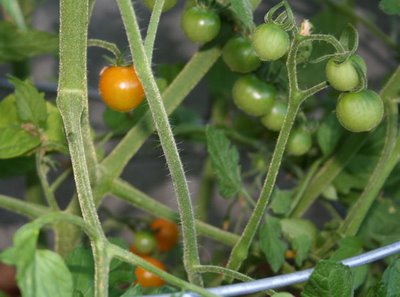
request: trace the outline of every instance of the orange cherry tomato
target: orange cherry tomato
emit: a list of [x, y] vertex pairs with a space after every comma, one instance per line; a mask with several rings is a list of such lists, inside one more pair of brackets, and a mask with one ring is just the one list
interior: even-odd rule
[[135, 71], [134, 67], [132, 65], [128, 66], [110, 66], [103, 68], [100, 73], [99, 90], [101, 97], [107, 106], [111, 109], [122, 112], [127, 112], [135, 108], [142, 102], [145, 96], [143, 87]]
[[[135, 269], [134, 273], [137, 279], [135, 284], [140, 284], [143, 288], [150, 287], [159, 287], [165, 284], [165, 281], [157, 275], [150, 272], [139, 266]], [[154, 258], [150, 257], [143, 257], [143, 259], [160, 269], [166, 271], [166, 268], [164, 264], [158, 260]]]
[[177, 224], [173, 222], [163, 219], [159, 218], [154, 220], [151, 224], [151, 228], [154, 232], [158, 247], [159, 251], [166, 252], [170, 250], [177, 244], [179, 237], [179, 232]]

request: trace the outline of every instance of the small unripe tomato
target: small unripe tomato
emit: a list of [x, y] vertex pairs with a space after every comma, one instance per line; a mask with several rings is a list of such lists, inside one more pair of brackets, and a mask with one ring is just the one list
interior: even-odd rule
[[360, 85], [360, 78], [356, 68], [357, 66], [361, 68], [365, 73], [366, 67], [364, 60], [358, 55], [354, 55], [342, 63], [336, 63], [333, 57], [328, 62], [326, 66], [326, 76], [328, 81], [333, 88], [339, 91], [345, 92], [346, 91], [352, 91]]
[[183, 13], [181, 21], [181, 26], [184, 32], [188, 38], [194, 42], [201, 43], [205, 43], [210, 41], [214, 39], [218, 34], [220, 30], [221, 26], [221, 21], [219, 15], [215, 11], [203, 7], [193, 6], [188, 9]]
[[[163, 6], [162, 11], [165, 12], [173, 8], [176, 4], [177, 0], [165, 0]], [[144, 4], [151, 10], [153, 10], [155, 4], [155, 0], [144, 0]]]
[[291, 133], [290, 134], [287, 144], [287, 148], [286, 148], [289, 155], [296, 156], [300, 156], [305, 154], [311, 149], [312, 145], [312, 140], [311, 133], [308, 131], [304, 129], [293, 129]]
[[143, 87], [135, 71], [134, 67], [132, 65], [128, 66], [110, 66], [103, 68], [100, 73], [99, 88], [101, 97], [107, 106], [111, 109], [121, 112], [127, 112], [138, 106], [143, 100], [145, 96]]
[[339, 122], [344, 128], [352, 132], [363, 132], [372, 130], [381, 122], [384, 112], [384, 107], [382, 99], [378, 94], [371, 90], [362, 90], [362, 91], [351, 93], [345, 93], [341, 94], [338, 100], [336, 108], [336, 114]]
[[223, 48], [222, 53], [222, 57], [226, 65], [233, 71], [241, 73], [246, 73], [251, 72], [257, 69], [261, 64], [261, 62], [252, 46], [251, 41], [247, 38], [241, 36], [237, 36], [232, 38], [227, 42]]
[[[136, 277], [136, 284], [140, 284], [143, 288], [152, 287], [160, 287], [164, 285], [165, 281], [161, 278], [155, 274], [146, 270], [143, 268], [138, 266], [135, 270], [134, 273]], [[158, 260], [154, 258], [150, 257], [143, 257], [143, 259], [160, 269], [166, 271], [166, 268], [164, 264]]]
[[290, 39], [288, 33], [282, 29], [279, 25], [270, 23], [266, 23], [258, 26], [252, 36], [252, 43], [255, 50], [259, 58], [264, 61], [274, 61], [279, 59], [285, 55], [288, 52], [290, 44]]
[[288, 109], [287, 103], [285, 103], [281, 101], [275, 101], [270, 112], [261, 118], [261, 121], [264, 126], [269, 129], [273, 131], [280, 131], [282, 126], [287, 112], [287, 107]]
[[239, 78], [234, 84], [232, 91], [234, 103], [236, 104], [236, 106], [245, 112], [250, 115], [257, 116], [262, 116], [270, 112], [272, 108], [276, 95], [276, 90], [274, 86], [259, 79], [254, 75], [246, 75]]
[[153, 220], [150, 226], [153, 232], [157, 242], [158, 249], [162, 252], [166, 252], [172, 249], [177, 244], [179, 237], [179, 230], [177, 224], [168, 220], [158, 218]]
[[157, 243], [155, 238], [153, 234], [149, 232], [145, 231], [139, 231], [135, 233], [134, 244], [134, 245], [136, 249], [136, 253], [139, 255], [148, 255], [152, 253], [156, 249]]

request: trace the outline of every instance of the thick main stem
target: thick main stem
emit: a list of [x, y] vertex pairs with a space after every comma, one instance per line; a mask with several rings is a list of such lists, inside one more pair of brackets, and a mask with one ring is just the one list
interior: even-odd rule
[[151, 68], [146, 55], [135, 13], [130, 0], [117, 0], [121, 15], [123, 20], [131, 50], [132, 55], [138, 76], [143, 85], [148, 102], [159, 137], [167, 162], [176, 194], [182, 226], [182, 233], [184, 249], [183, 261], [190, 281], [198, 285], [202, 285], [201, 275], [194, 271], [193, 267], [200, 264], [199, 255], [198, 256], [196, 230], [194, 220], [194, 213], [187, 183], [185, 175], [178, 151], [168, 119], [167, 113], [163, 104], [161, 96], [152, 73]]
[[63, 119], [65, 131], [67, 137], [78, 198], [84, 221], [94, 230], [94, 236], [91, 241], [95, 265], [95, 297], [108, 296], [108, 258], [104, 248], [106, 240], [98, 217], [92, 193], [88, 164], [89, 163], [93, 173], [95, 164], [87, 161], [85, 148], [90, 138], [85, 132], [88, 128], [87, 109], [87, 70], [86, 64], [87, 34], [89, 14], [89, 1], [61, 0], [60, 5], [60, 61], [59, 86], [57, 104]]

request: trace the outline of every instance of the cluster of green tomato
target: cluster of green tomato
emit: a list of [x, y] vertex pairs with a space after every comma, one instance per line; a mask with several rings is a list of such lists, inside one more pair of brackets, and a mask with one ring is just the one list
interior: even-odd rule
[[[257, 28], [251, 37], [240, 35], [236, 35], [229, 39], [222, 49], [222, 57], [227, 66], [234, 72], [244, 74], [234, 84], [232, 91], [233, 99], [236, 106], [246, 113], [252, 116], [259, 117], [263, 125], [272, 131], [280, 132], [288, 107], [287, 102], [277, 99], [277, 91], [274, 85], [261, 79], [253, 72], [261, 66], [262, 61], [274, 61], [284, 56], [288, 51], [290, 44], [289, 35], [279, 26], [275, 24], [263, 24]], [[198, 43], [203, 43], [211, 41], [218, 35], [221, 26], [221, 22], [218, 14], [209, 8], [195, 6], [188, 9], [183, 13], [181, 25], [183, 30], [189, 39]], [[305, 127], [296, 127], [292, 132], [287, 145], [287, 152], [292, 155], [299, 156], [308, 152], [312, 145], [312, 139], [311, 134]]]
[[[233, 37], [223, 46], [222, 56], [225, 63], [232, 71], [245, 74], [235, 82], [232, 92], [234, 103], [247, 114], [259, 117], [264, 126], [273, 131], [280, 131], [288, 108], [287, 102], [276, 100], [276, 90], [273, 85], [258, 78], [253, 72], [260, 67], [262, 61], [275, 61], [286, 55], [290, 46], [290, 36], [280, 25], [272, 23], [264, 23], [256, 28], [250, 37], [239, 35]], [[371, 90], [365, 89], [360, 90], [361, 82], [361, 76], [366, 74], [366, 64], [360, 56], [353, 54], [343, 61], [339, 61], [335, 58], [331, 58], [326, 65], [326, 74], [327, 80], [332, 87], [342, 93], [337, 101], [336, 114], [341, 125], [348, 130], [354, 132], [361, 132], [373, 130], [382, 120], [384, 107], [380, 96]], [[183, 13], [181, 25], [188, 38], [197, 43], [209, 42], [217, 36], [222, 25], [218, 13], [206, 7], [195, 6], [188, 9]], [[312, 145], [312, 138], [310, 132], [305, 127], [295, 127], [288, 141], [287, 153], [298, 156], [306, 153]]]

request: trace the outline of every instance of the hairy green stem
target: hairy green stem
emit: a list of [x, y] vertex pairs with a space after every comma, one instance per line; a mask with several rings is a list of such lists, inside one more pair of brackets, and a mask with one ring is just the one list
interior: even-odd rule
[[298, 111], [301, 101], [291, 101], [288, 106], [287, 113], [274, 150], [265, 181], [253, 212], [239, 240], [232, 249], [227, 268], [233, 270], [237, 270], [240, 268], [241, 264], [247, 257], [249, 248], [264, 214], [271, 194], [273, 190], [276, 179], [280, 166], [282, 158], [289, 135]]
[[182, 227], [183, 249], [183, 262], [190, 281], [195, 284], [202, 285], [202, 279], [200, 275], [192, 270], [192, 266], [199, 265], [200, 261], [198, 251], [196, 230], [194, 220], [194, 214], [187, 182], [182, 164], [169, 122], [167, 113], [163, 104], [162, 98], [156, 83], [149, 63], [146, 55], [141, 36], [134, 9], [130, 0], [117, 0], [118, 5], [127, 34], [128, 41], [130, 45], [131, 52], [137, 74], [143, 85], [148, 103], [168, 166], [176, 195]]
[[113, 43], [102, 40], [96, 39], [88, 39], [88, 47], [97, 47], [102, 48], [108, 51], [113, 54], [116, 59], [118, 59], [120, 56], [121, 58], [121, 53], [117, 46]]
[[231, 277], [231, 278], [239, 280], [245, 282], [254, 280], [254, 279], [246, 275], [233, 270], [228, 269], [224, 267], [217, 266], [211, 265], [201, 265], [195, 267], [195, 270], [201, 273], [209, 273], [220, 274]]
[[152, 12], [149, 24], [147, 31], [146, 37], [144, 42], [144, 46], [147, 58], [150, 65], [152, 64], [152, 60], [154, 44], [156, 36], [158, 26], [165, 0], [155, 0], [155, 3]]
[[286, 116], [277, 140], [265, 180], [255, 207], [251, 215], [239, 240], [233, 248], [226, 268], [234, 270], [238, 270], [248, 254], [249, 248], [260, 224], [273, 191], [276, 180], [285, 148], [287, 142], [298, 111], [303, 101], [308, 97], [323, 89], [327, 86], [325, 82], [320, 83], [306, 90], [301, 90], [298, 85], [297, 74], [296, 70], [297, 66], [296, 61], [296, 57], [300, 44], [309, 40], [316, 41], [316, 40], [330, 43], [338, 52], [343, 52], [344, 50], [340, 43], [332, 36], [317, 34], [319, 35], [302, 36], [296, 35], [290, 47], [286, 64], [288, 72], [289, 90], [289, 102]]
[[15, 198], [3, 195], [0, 195], [0, 207], [27, 217], [32, 218], [36, 218], [49, 212], [51, 211], [46, 207], [40, 205]]
[[87, 36], [89, 13], [89, 0], [81, 1], [61, 0], [60, 5], [60, 57], [59, 86], [57, 104], [62, 116], [70, 153], [79, 203], [84, 221], [94, 230], [95, 234], [91, 241], [95, 267], [95, 282], [94, 297], [108, 296], [108, 268], [103, 262], [107, 260], [102, 249], [106, 240], [98, 217], [91, 189], [91, 183], [96, 172], [96, 161], [93, 155], [94, 149], [90, 136], [88, 117], [86, 50], [87, 52]]

